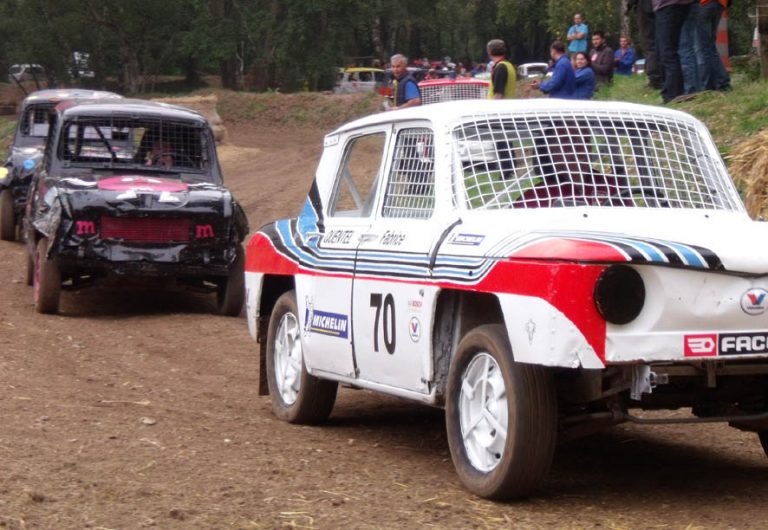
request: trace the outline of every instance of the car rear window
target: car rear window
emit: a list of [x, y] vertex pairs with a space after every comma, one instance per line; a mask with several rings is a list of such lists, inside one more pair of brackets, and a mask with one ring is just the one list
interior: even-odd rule
[[138, 119], [114, 117], [81, 117], [64, 123], [59, 139], [58, 153], [60, 158], [69, 165], [128, 166], [142, 166], [164, 171], [204, 172], [209, 169], [211, 162], [209, 135], [205, 134], [205, 128], [196, 123], [180, 121], [166, 121], [158, 119]]
[[740, 203], [723, 164], [705, 130], [694, 123], [665, 116], [656, 116], [634, 113], [599, 113], [591, 114], [574, 112], [530, 115], [521, 117], [486, 116], [466, 122], [453, 130], [454, 168], [463, 196], [457, 199], [471, 209], [527, 208], [576, 206], [701, 208], [708, 209], [741, 209]]

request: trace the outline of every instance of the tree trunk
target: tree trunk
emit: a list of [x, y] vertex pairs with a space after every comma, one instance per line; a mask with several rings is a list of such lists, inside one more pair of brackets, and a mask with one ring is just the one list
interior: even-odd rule
[[761, 72], [763, 78], [768, 78], [768, 0], [757, 0], [756, 4], [758, 31], [760, 35], [759, 51], [761, 64]]
[[621, 0], [620, 6], [621, 22], [621, 34], [627, 36], [629, 39], [631, 34], [630, 26], [630, 22], [628, 10], [628, 0]]
[[371, 36], [375, 57], [382, 61], [382, 65], [387, 62], [387, 57], [385, 57], [384, 47], [383, 45], [381, 33], [381, 20], [378, 15], [374, 17], [371, 29]]

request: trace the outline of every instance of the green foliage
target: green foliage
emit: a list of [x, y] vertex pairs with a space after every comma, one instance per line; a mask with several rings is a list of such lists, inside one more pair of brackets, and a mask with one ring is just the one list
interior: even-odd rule
[[[95, 86], [107, 85], [129, 93], [154, 92], [156, 80], [163, 75], [184, 75], [190, 85], [203, 73], [220, 74], [225, 88], [294, 91], [331, 89], [334, 79], [334, 67], [352, 64], [369, 65], [375, 60], [384, 63], [393, 52], [436, 60], [448, 55], [455, 61], [486, 62], [485, 44], [493, 37], [506, 40], [511, 61], [517, 63], [547, 59], [550, 41], [564, 37], [576, 11], [583, 14], [591, 30], [603, 29], [614, 46], [621, 26], [621, 0], [422, 0], [418, 2], [393, 0], [0, 0], [0, 29], [4, 38], [0, 47], [0, 67], [4, 70], [13, 63], [41, 63], [61, 85], [74, 83], [70, 77], [73, 51], [90, 53], [90, 68], [96, 73]], [[730, 18], [733, 53], [745, 53], [750, 48], [753, 23], [748, 16], [754, 9], [755, 0], [735, 1]]]

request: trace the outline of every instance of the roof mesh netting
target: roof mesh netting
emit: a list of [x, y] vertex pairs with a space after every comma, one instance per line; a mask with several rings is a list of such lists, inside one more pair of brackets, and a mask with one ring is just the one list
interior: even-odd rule
[[454, 129], [455, 173], [463, 184], [464, 202], [471, 209], [527, 208], [575, 206], [700, 208], [707, 209], [741, 209], [720, 157], [711, 151], [711, 142], [694, 123], [669, 117], [637, 113], [583, 112], [538, 112], [521, 116], [488, 115], [472, 117]]

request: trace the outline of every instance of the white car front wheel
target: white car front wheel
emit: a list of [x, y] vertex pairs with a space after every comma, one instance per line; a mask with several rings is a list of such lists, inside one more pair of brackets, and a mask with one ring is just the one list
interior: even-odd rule
[[338, 386], [336, 382], [316, 378], [307, 372], [304, 360], [300, 324], [294, 290], [285, 293], [277, 300], [271, 314], [267, 337], [267, 378], [273, 411], [277, 417], [291, 423], [307, 424], [318, 423], [326, 419], [330, 414], [335, 402]]

